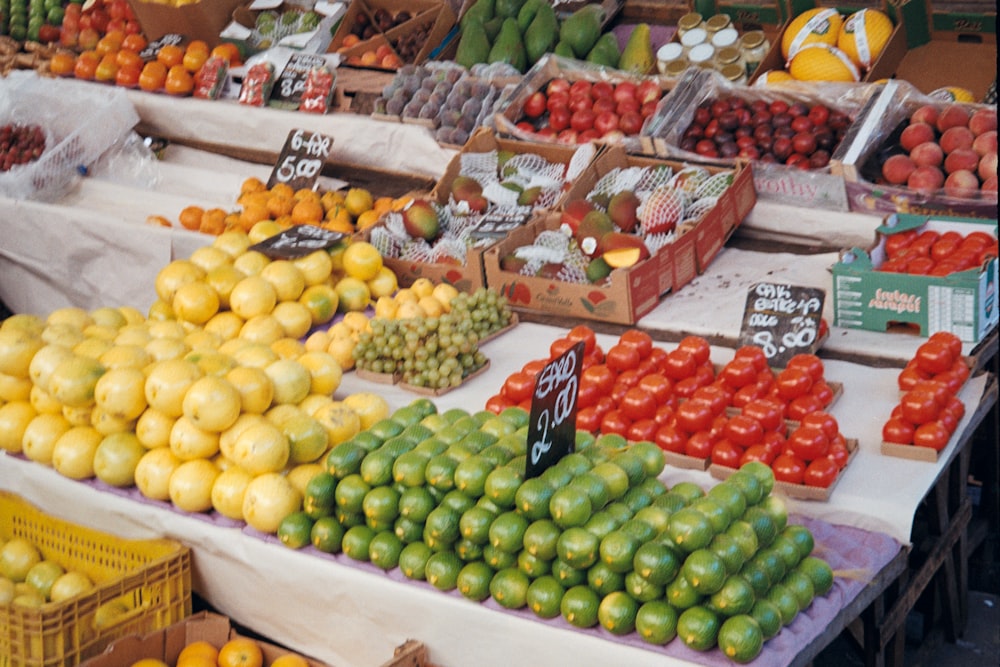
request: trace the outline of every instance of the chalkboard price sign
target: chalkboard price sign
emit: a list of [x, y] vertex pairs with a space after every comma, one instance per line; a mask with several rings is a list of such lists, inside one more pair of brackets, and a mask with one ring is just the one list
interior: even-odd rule
[[820, 344], [819, 333], [825, 295], [825, 291], [821, 289], [774, 283], [757, 283], [749, 287], [740, 337], [740, 345], [754, 345], [762, 348], [772, 367], [784, 367], [792, 356], [801, 353], [814, 353]]
[[572, 452], [575, 445], [577, 400], [585, 344], [581, 341], [554, 360], [550, 361], [537, 375], [531, 406], [529, 426], [525, 479], [538, 476], [568, 453]]
[[273, 259], [292, 259], [310, 254], [315, 251], [332, 247], [344, 237], [343, 233], [330, 231], [313, 225], [295, 225], [248, 248], [260, 252]]
[[326, 66], [326, 60], [321, 56], [302, 53], [296, 53], [291, 55], [286, 65], [277, 79], [269, 103], [273, 106], [277, 106], [294, 110], [298, 108], [305, 88], [307, 76], [312, 68]]
[[333, 144], [333, 139], [329, 136], [300, 129], [294, 129], [289, 134], [268, 180], [267, 187], [271, 188], [278, 183], [288, 184], [293, 190], [306, 189], [314, 189]]

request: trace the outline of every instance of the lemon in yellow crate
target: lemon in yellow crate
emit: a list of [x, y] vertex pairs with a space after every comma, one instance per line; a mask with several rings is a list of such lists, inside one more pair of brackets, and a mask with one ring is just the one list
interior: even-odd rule
[[169, 539], [128, 540], [50, 516], [14, 494], [0, 491], [0, 545], [15, 544], [2, 559], [5, 572], [23, 580], [13, 583], [29, 594], [25, 585], [36, 590], [49, 586], [49, 602], [42, 604], [0, 604], [0, 667], [71, 667], [103, 651], [113, 641], [129, 634], [141, 634], [169, 626], [192, 614], [191, 559], [189, 548]]

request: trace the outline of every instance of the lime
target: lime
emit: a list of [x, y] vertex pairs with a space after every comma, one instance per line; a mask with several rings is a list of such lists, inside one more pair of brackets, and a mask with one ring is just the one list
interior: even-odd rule
[[590, 498], [592, 509], [597, 510], [605, 507], [609, 501], [611, 492], [609, 483], [602, 477], [590, 471], [582, 473], [571, 481], [569, 486], [573, 488], [577, 488], [584, 491]]
[[341, 547], [344, 554], [355, 560], [362, 561], [367, 561], [369, 557], [369, 546], [371, 541], [375, 535], [375, 531], [366, 525], [357, 525], [351, 527], [344, 533]]
[[457, 489], [452, 489], [441, 498], [438, 505], [454, 510], [460, 515], [470, 508], [476, 506], [476, 501]]
[[327, 553], [336, 553], [340, 551], [342, 547], [342, 542], [345, 535], [345, 529], [335, 517], [331, 516], [327, 516], [316, 520], [313, 525], [310, 534], [310, 541], [314, 547], [320, 551]]
[[447, 420], [440, 414], [433, 413], [426, 416], [418, 422], [424, 426], [425, 426], [435, 433], [448, 425]]
[[810, 556], [815, 546], [814, 538], [810, 530], [804, 526], [796, 524], [788, 525], [780, 532], [779, 537], [787, 538], [794, 542], [797, 546], [800, 560]]
[[347, 441], [362, 447], [367, 453], [380, 447], [387, 438], [380, 437], [369, 429], [360, 432]]
[[431, 437], [419, 443], [414, 447], [414, 451], [424, 452], [432, 456], [439, 454], [447, 450], [448, 445], [435, 437]]
[[436, 435], [430, 428], [419, 423], [414, 423], [405, 427], [404, 429], [397, 437], [402, 438], [414, 444], [414, 445]]
[[790, 571], [797, 566], [801, 559], [798, 544], [790, 537], [779, 534], [767, 549], [778, 554], [784, 562], [787, 571]]
[[750, 614], [757, 622], [760, 627], [764, 640], [768, 639], [774, 636], [781, 630], [782, 624], [780, 610], [773, 603], [766, 599], [761, 599], [756, 601], [750, 613]]
[[756, 595], [754, 589], [746, 579], [737, 574], [729, 576], [720, 590], [711, 595], [706, 604], [709, 608], [721, 616], [727, 617], [739, 614], [746, 614], [751, 610], [756, 600]]
[[758, 539], [756, 532], [748, 522], [738, 519], [731, 523], [726, 533], [735, 539], [745, 560], [752, 558], [756, 553], [759, 547]]
[[400, 516], [422, 524], [432, 509], [436, 506], [436, 502], [430, 492], [424, 487], [413, 487], [403, 490], [399, 497], [398, 506]]
[[459, 572], [456, 581], [456, 587], [463, 597], [477, 601], [482, 601], [490, 596], [490, 584], [495, 572], [487, 564], [481, 561], [467, 562]]
[[499, 438], [497, 434], [486, 432], [480, 426], [480, 430], [474, 430], [467, 434], [461, 442], [474, 452], [479, 452], [485, 448], [497, 442]]
[[399, 557], [403, 547], [403, 542], [391, 531], [383, 531], [376, 534], [369, 543], [369, 561], [382, 569], [387, 571], [398, 566]]
[[783, 560], [778, 553], [768, 549], [762, 549], [749, 561], [759, 565], [767, 575], [772, 583], [779, 582], [783, 579], [788, 570]]
[[670, 516], [667, 534], [674, 543], [685, 552], [689, 553], [705, 547], [710, 543], [714, 536], [711, 521], [700, 511], [687, 507], [676, 512]]
[[633, 520], [640, 521], [647, 524], [654, 529], [655, 534], [659, 534], [667, 529], [669, 522], [670, 512], [664, 508], [651, 505], [640, 509], [633, 515]]
[[645, 642], [656, 645], [666, 645], [676, 636], [678, 613], [676, 609], [664, 600], [654, 600], [642, 604], [636, 613], [635, 624], [636, 631]]
[[766, 595], [766, 599], [771, 602], [778, 608], [783, 626], [791, 623], [799, 612], [799, 606], [798, 599], [793, 591], [781, 582], [772, 585]]
[[677, 576], [665, 587], [665, 597], [671, 605], [680, 610], [687, 609], [699, 604], [705, 597], [697, 592], [684, 576]]
[[399, 561], [398, 565], [400, 569], [407, 578], [414, 580], [425, 580], [425, 566], [428, 560], [434, 553], [425, 543], [417, 541], [406, 545], [399, 554]]
[[629, 488], [629, 477], [625, 470], [611, 461], [604, 461], [595, 464], [590, 473], [598, 476], [604, 479], [608, 483], [609, 498], [614, 500], [622, 497]]
[[682, 481], [670, 488], [670, 492], [680, 495], [685, 500], [685, 504], [689, 504], [695, 500], [707, 494], [702, 487], [692, 482]]
[[356, 525], [361, 525], [367, 523], [363, 513], [359, 511], [349, 511], [338, 507], [334, 517], [345, 529], [352, 527]]
[[803, 611], [810, 606], [815, 595], [815, 588], [811, 579], [808, 574], [798, 570], [791, 570], [785, 577], [782, 582], [794, 595], [798, 603], [799, 611]]
[[803, 572], [808, 575], [813, 582], [814, 586], [815, 594], [822, 596], [827, 594], [832, 587], [834, 582], [834, 576], [832, 570], [827, 562], [819, 558], [812, 556], [807, 556], [797, 565], [797, 570]]
[[567, 454], [556, 463], [554, 467], [564, 470], [570, 473], [574, 478], [586, 472], [592, 468], [593, 462], [585, 456], [577, 452], [572, 452]]
[[454, 542], [460, 538], [459, 526], [461, 515], [453, 510], [443, 506], [437, 506], [428, 515], [425, 521], [424, 528], [424, 534], [440, 542]]
[[660, 543], [651, 541], [640, 545], [633, 556], [632, 567], [635, 572], [652, 583], [658, 585], [665, 586], [675, 578], [680, 569], [681, 562], [672, 548]]
[[650, 478], [655, 478], [662, 473], [665, 465], [665, 456], [664, 451], [654, 443], [647, 441], [638, 441], [629, 446], [627, 451], [637, 456], [642, 460], [646, 476]]
[[475, 506], [467, 510], [461, 515], [459, 523], [459, 531], [463, 539], [467, 539], [472, 542], [481, 545], [488, 543], [489, 539], [489, 528], [494, 519], [497, 515], [479, 506]]
[[600, 559], [613, 571], [623, 573], [630, 571], [633, 567], [633, 560], [638, 549], [643, 544], [637, 537], [621, 529], [616, 529], [608, 534], [600, 541], [599, 550]]
[[476, 506], [487, 510], [495, 515], [499, 515], [504, 509], [499, 506], [486, 496], [482, 496], [476, 500]]
[[510, 468], [518, 472], [518, 474], [523, 475], [526, 468], [527, 458], [523, 453], [515, 456], [503, 465], [505, 467]]
[[425, 469], [425, 474], [426, 482], [433, 487], [443, 492], [446, 492], [454, 488], [454, 472], [458, 464], [456, 459], [442, 453], [434, 456], [428, 460]]
[[561, 533], [560, 529], [551, 519], [538, 519], [527, 526], [523, 535], [522, 544], [524, 550], [534, 556], [544, 560], [551, 560], [557, 556], [557, 543]]
[[596, 592], [587, 586], [583, 585], [575, 585], [568, 588], [563, 595], [560, 605], [560, 612], [564, 619], [575, 627], [584, 628], [592, 627], [598, 623], [598, 610], [601, 602]]
[[516, 493], [523, 480], [523, 474], [512, 467], [505, 466], [494, 470], [487, 476], [483, 493], [499, 506], [505, 508], [511, 508], [515, 506]]
[[397, 537], [405, 544], [409, 544], [422, 539], [423, 529], [423, 523], [413, 521], [408, 518], [403, 516], [398, 516], [393, 525], [393, 530]]
[[493, 436], [497, 439], [502, 436], [514, 433], [518, 429], [515, 425], [502, 419], [498, 416], [488, 411], [482, 411], [472, 416], [480, 423], [480, 431]]
[[761, 507], [757, 506], [752, 506], [747, 509], [742, 518], [745, 521], [749, 523], [757, 535], [758, 543], [758, 548], [762, 549], [770, 545], [777, 535], [778, 531], [777, 525], [771, 515]]
[[642, 483], [646, 478], [646, 469], [644, 459], [640, 456], [630, 451], [622, 451], [612, 456], [610, 461], [625, 471], [628, 477], [630, 487], [635, 487]]
[[455, 423], [451, 423], [435, 433], [436, 438], [449, 445], [454, 444], [459, 442], [470, 432], [465, 428]]
[[577, 430], [575, 437], [575, 451], [582, 452], [592, 461], [603, 460], [607, 457], [601, 458], [591, 457], [590, 453], [604, 451], [592, 446], [596, 441], [596, 436], [588, 431]]
[[378, 449], [367, 454], [362, 461], [359, 473], [363, 481], [372, 487], [388, 485], [393, 481], [392, 472], [395, 459], [391, 452], [382, 449]]
[[677, 624], [677, 634], [685, 645], [694, 650], [701, 651], [708, 651], [716, 645], [718, 633], [721, 625], [719, 619], [713, 612], [702, 606], [693, 606], [681, 612]]
[[431, 455], [418, 451], [413, 450], [402, 453], [394, 462], [392, 468], [392, 481], [407, 487], [415, 487], [422, 486], [425, 482], [425, 466]]
[[647, 507], [651, 505], [654, 498], [650, 492], [641, 486], [633, 486], [622, 496], [621, 501], [626, 505], [634, 512]]
[[509, 609], [519, 609], [527, 604], [527, 593], [530, 583], [529, 577], [523, 572], [516, 568], [504, 568], [495, 573], [489, 585], [490, 594], [495, 601], [502, 606]]
[[494, 468], [495, 464], [482, 455], [476, 455], [461, 461], [456, 467], [453, 475], [455, 487], [470, 496], [477, 498], [483, 495], [487, 477]]
[[403, 433], [385, 441], [379, 449], [391, 455], [395, 459], [401, 455], [414, 449], [418, 441], [414, 441], [413, 439], [406, 436], [406, 430]]
[[590, 518], [593, 512], [590, 496], [582, 489], [572, 486], [565, 486], [552, 493], [547, 509], [548, 513], [559, 527], [564, 529], [584, 525]]
[[362, 503], [362, 510], [367, 518], [382, 523], [393, 522], [399, 514], [398, 503], [400, 494], [393, 488], [388, 486], [379, 486], [371, 489], [365, 496]]
[[528, 525], [528, 520], [522, 515], [512, 510], [498, 515], [491, 524], [488, 533], [490, 543], [494, 548], [514, 554], [518, 553], [523, 547], [523, 538]]
[[525, 573], [529, 578], [533, 579], [543, 575], [549, 574], [551, 569], [551, 561], [542, 559], [532, 554], [525, 550], [521, 550], [517, 555], [516, 563], [518, 569]]
[[483, 555], [483, 545], [475, 543], [462, 537], [453, 544], [453, 549], [460, 559], [465, 562], [478, 561], [482, 561]]
[[359, 474], [355, 473], [342, 478], [337, 485], [335, 492], [335, 497], [338, 508], [345, 511], [352, 512], [362, 512], [363, 508], [363, 501], [368, 492], [371, 490], [371, 486], [364, 481]]
[[647, 477], [639, 486], [639, 488], [643, 488], [652, 496], [654, 500], [667, 492], [667, 485], [656, 477]]
[[571, 527], [562, 532], [557, 543], [557, 556], [572, 567], [579, 569], [589, 568], [593, 563], [597, 561], [600, 542], [596, 536], [581, 527]]
[[686, 498], [682, 495], [668, 490], [667, 492], [655, 498], [653, 502], [653, 506], [662, 508], [672, 513], [676, 512], [687, 506], [688, 502]]
[[342, 479], [348, 475], [360, 472], [360, 464], [368, 451], [356, 442], [347, 441], [339, 444], [330, 450], [325, 460], [327, 471], [338, 479]]
[[614, 571], [604, 562], [598, 561], [587, 570], [587, 579], [588, 585], [596, 591], [599, 595], [604, 596], [611, 592], [625, 589], [625, 575], [619, 572]]
[[727, 510], [731, 518], [737, 517], [741, 517], [747, 508], [746, 499], [742, 492], [734, 486], [723, 484], [718, 484], [708, 491], [707, 496], [714, 500]]
[[681, 567], [680, 573], [691, 585], [697, 592], [703, 595], [710, 595], [721, 589], [726, 581], [727, 571], [724, 563], [720, 557], [707, 549], [699, 549], [688, 555]]
[[628, 445], [628, 441], [624, 436], [614, 433], [603, 433], [597, 436], [594, 444], [598, 447], [614, 453], [618, 450], [624, 450]]
[[281, 520], [276, 534], [281, 543], [290, 548], [297, 549], [304, 547], [310, 544], [310, 535], [313, 525], [314, 520], [304, 511], [298, 511], [287, 515]]
[[446, 591], [456, 588], [458, 575], [464, 565], [455, 552], [449, 551], [441, 551], [435, 553], [428, 558], [425, 565], [425, 578], [432, 585], [440, 590]]
[[775, 480], [772, 468], [768, 465], [759, 461], [752, 461], [741, 466], [740, 470], [751, 474], [758, 479], [761, 484], [764, 496], [769, 495], [772, 491]]
[[538, 478], [543, 480], [553, 489], [561, 488], [569, 484], [574, 478], [573, 473], [568, 470], [556, 465], [545, 470]]
[[713, 530], [717, 534], [722, 532], [727, 529], [733, 518], [723, 504], [710, 497], [705, 496], [691, 503], [690, 507], [701, 512], [708, 518]]
[[335, 492], [339, 480], [333, 475], [326, 471], [315, 474], [307, 483], [303, 495], [303, 508], [307, 515], [314, 519], [324, 516], [332, 515], [336, 507], [336, 499]]
[[554, 618], [560, 614], [560, 606], [565, 590], [563, 586], [551, 575], [544, 575], [533, 580], [528, 588], [526, 596], [526, 605], [540, 618]]
[[424, 416], [421, 410], [417, 408], [408, 405], [400, 408], [394, 411], [389, 419], [404, 428], [412, 424], [418, 423]]
[[[377, 437], [381, 443], [392, 437], [398, 436], [404, 429], [406, 424], [394, 417], [386, 418], [380, 420], [371, 425], [366, 431], [372, 436]], [[404, 409], [401, 408], [397, 413]]]
[[556, 488], [540, 477], [535, 477], [524, 481], [519, 487], [515, 495], [515, 505], [518, 511], [530, 521], [545, 518], [550, 515], [550, 502]]
[[618, 501], [607, 504], [604, 509], [621, 525], [631, 519], [634, 513], [628, 506], [621, 502], [616, 502]]
[[628, 634], [635, 630], [635, 624], [639, 603], [630, 595], [623, 591], [616, 591], [607, 595], [601, 600], [598, 610], [598, 619], [602, 626], [613, 634], [618, 635]]
[[770, 576], [760, 561], [754, 560], [750, 560], [744, 564], [739, 573], [751, 586], [758, 598], [762, 598], [768, 591], [772, 583]]
[[365, 516], [364, 523], [376, 533], [384, 531], [392, 531], [395, 524], [395, 519], [386, 520], [371, 516]]
[[585, 583], [587, 580], [587, 570], [575, 567], [558, 557], [551, 563], [551, 574], [565, 587], [570, 587]]
[[527, 428], [503, 437], [495, 445], [501, 446], [511, 452], [513, 457], [527, 454]]
[[741, 614], [726, 619], [719, 628], [717, 642], [720, 649], [729, 659], [741, 664], [749, 662], [756, 658], [761, 652], [764, 639], [762, 629], [752, 616]]
[[516, 554], [496, 548], [491, 544], [485, 544], [483, 547], [482, 559], [495, 570], [498, 570], [510, 567], [516, 567], [517, 562], [517, 558]]
[[663, 598], [665, 591], [664, 585], [655, 584], [632, 570], [625, 575], [624, 582], [625, 586], [624, 590], [636, 600], [640, 603], [657, 599]]
[[661, 532], [648, 523], [634, 517], [623, 523], [620, 529], [638, 539], [641, 544], [652, 540]]
[[590, 519], [584, 524], [584, 528], [596, 536], [601, 539], [609, 533], [622, 525], [612, 514], [604, 510], [602, 510], [591, 515]]
[[788, 524], [788, 513], [786, 503], [781, 497], [768, 495], [757, 505], [771, 516], [774, 521], [779, 532], [785, 529]]
[[413, 400], [407, 407], [413, 408], [424, 418], [437, 413], [437, 406], [428, 398], [424, 397], [420, 397]]
[[490, 446], [481, 451], [478, 455], [490, 462], [493, 467], [502, 465], [506, 463], [515, 456], [515, 453], [507, 447], [499, 443]]
[[501, 411], [499, 415], [500, 418], [510, 423], [516, 428], [521, 428], [527, 426], [530, 418], [529, 412], [519, 407], [508, 407]]
[[736, 539], [727, 533], [720, 533], [715, 536], [707, 548], [721, 558], [724, 563], [729, 574], [733, 574], [738, 573], [743, 566], [745, 561], [742, 551], [737, 543]]
[[756, 505], [765, 497], [765, 486], [755, 474], [749, 471], [744, 470], [740, 470], [728, 477], [723, 483], [734, 486], [744, 494], [748, 506]]

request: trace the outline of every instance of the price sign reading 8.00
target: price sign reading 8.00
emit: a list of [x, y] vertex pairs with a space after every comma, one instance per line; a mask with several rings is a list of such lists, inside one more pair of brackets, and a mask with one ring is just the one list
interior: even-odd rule
[[529, 449], [526, 464], [525, 479], [537, 476], [572, 450], [575, 444], [577, 401], [579, 382], [582, 369], [583, 342], [579, 342], [543, 368], [537, 376], [532, 399], [528, 438]]
[[278, 183], [286, 183], [295, 190], [304, 189], [314, 189], [333, 144], [333, 139], [328, 136], [299, 129], [290, 131], [267, 184], [269, 189]]
[[748, 292], [740, 338], [740, 345], [755, 345], [761, 348], [773, 367], [783, 367], [793, 355], [806, 352], [814, 353], [819, 343], [819, 327], [822, 316], [825, 293], [822, 289], [795, 286], [786, 284], [758, 283], [751, 286]]

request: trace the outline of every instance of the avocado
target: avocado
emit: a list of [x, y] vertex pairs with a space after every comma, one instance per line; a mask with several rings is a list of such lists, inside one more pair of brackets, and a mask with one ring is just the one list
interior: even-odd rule
[[583, 7], [572, 14], [562, 22], [559, 32], [559, 39], [564, 42], [570, 47], [577, 58], [583, 59], [590, 52], [600, 35], [605, 12], [601, 5], [591, 4]]
[[619, 66], [619, 60], [620, 56], [617, 38], [613, 33], [610, 32], [602, 34], [586, 57], [586, 61], [596, 64], [617, 69]]
[[523, 74], [527, 66], [525, 49], [515, 18], [508, 18], [504, 21], [499, 33], [490, 50], [488, 63], [501, 62], [506, 62]]
[[477, 20], [484, 23], [495, 16], [495, 0], [477, 0], [466, 12], [461, 19], [459, 23], [463, 31], [468, 21]]
[[524, 34], [523, 40], [528, 62], [532, 65], [539, 60], [543, 55], [551, 50], [555, 43], [558, 31], [558, 21], [554, 11], [550, 5], [543, 3], [538, 7], [533, 19]]
[[534, 18], [540, 5], [544, 5], [550, 7], [547, 3], [542, 0], [526, 0], [517, 15], [518, 27], [523, 35]]
[[495, 15], [507, 18], [517, 18], [519, 12], [527, 0], [495, 0]]
[[482, 22], [474, 19], [463, 26], [454, 61], [468, 69], [478, 63], [487, 63], [490, 53], [490, 42]]
[[568, 58], [576, 58], [575, 54], [570, 46], [565, 41], [558, 41], [552, 50], [555, 55]]
[[496, 16], [482, 23], [489, 43], [490, 45], [497, 37], [504, 21], [503, 17]]

